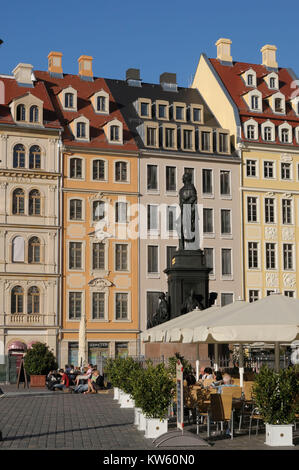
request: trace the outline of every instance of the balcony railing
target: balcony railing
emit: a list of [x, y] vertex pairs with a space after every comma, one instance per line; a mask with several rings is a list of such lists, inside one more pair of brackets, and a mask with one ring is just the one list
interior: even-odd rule
[[0, 314], [0, 325], [9, 326], [55, 326], [56, 324], [56, 316], [54, 313], [52, 314]]

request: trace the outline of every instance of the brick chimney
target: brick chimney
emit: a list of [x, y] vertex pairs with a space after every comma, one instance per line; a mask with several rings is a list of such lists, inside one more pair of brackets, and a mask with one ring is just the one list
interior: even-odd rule
[[80, 78], [85, 79], [83, 80], [91, 81], [93, 80], [92, 63], [93, 59], [91, 56], [81, 55], [78, 60], [79, 66], [79, 74]]
[[271, 45], [267, 44], [261, 48], [262, 56], [262, 64], [266, 67], [276, 69], [278, 68], [278, 64], [276, 60], [276, 54], [277, 48], [275, 45]]
[[19, 63], [12, 72], [16, 81], [17, 81], [18, 85], [26, 87], [34, 87], [32, 77], [33, 66], [31, 64]]
[[217, 59], [222, 62], [227, 63], [232, 66], [232, 62], [233, 60], [231, 54], [231, 46], [232, 42], [230, 39], [224, 38], [220, 38], [215, 44], [217, 47]]
[[64, 55], [60, 52], [56, 52], [52, 51], [48, 54], [48, 71], [51, 75], [56, 77], [63, 78], [62, 61], [62, 55]]

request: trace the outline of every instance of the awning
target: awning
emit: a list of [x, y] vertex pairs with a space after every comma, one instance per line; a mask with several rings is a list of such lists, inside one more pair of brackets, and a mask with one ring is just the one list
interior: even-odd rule
[[26, 344], [20, 341], [16, 341], [12, 343], [8, 348], [9, 351], [17, 350], [22, 351], [27, 351], [27, 347]]

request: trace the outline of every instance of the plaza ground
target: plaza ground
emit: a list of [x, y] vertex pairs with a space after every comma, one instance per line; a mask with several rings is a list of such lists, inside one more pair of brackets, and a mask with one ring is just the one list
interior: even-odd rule
[[[134, 423], [134, 409], [122, 409], [114, 399], [112, 390], [105, 394], [72, 394], [60, 392], [50, 392], [45, 389], [24, 389], [22, 385], [18, 388], [14, 385], [0, 385], [4, 393], [0, 398], [0, 429], [3, 435], [3, 440], [0, 444], [0, 450], [127, 450], [157, 450], [152, 440], [144, 438], [144, 432], [138, 431]], [[204, 451], [221, 450], [276, 450], [265, 445], [265, 435], [263, 430], [256, 436], [254, 427], [252, 436], [249, 440], [248, 434], [236, 435], [234, 439], [214, 437], [210, 439], [210, 446], [197, 448]], [[278, 450], [299, 450], [299, 425], [294, 431], [294, 447], [280, 448]], [[196, 425], [186, 423], [186, 430], [196, 431]], [[206, 439], [206, 431], [203, 426], [200, 434], [202, 438]], [[170, 428], [175, 427], [175, 423], [170, 423]]]

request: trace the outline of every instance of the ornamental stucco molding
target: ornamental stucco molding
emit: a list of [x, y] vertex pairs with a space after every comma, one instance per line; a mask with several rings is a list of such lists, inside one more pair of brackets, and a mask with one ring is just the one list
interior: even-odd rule
[[291, 162], [293, 161], [293, 157], [290, 155], [285, 153], [281, 155], [281, 161], [284, 162]]
[[265, 230], [265, 238], [269, 240], [273, 240], [277, 239], [277, 228], [275, 227], [266, 227]]
[[96, 278], [90, 281], [89, 281], [88, 285], [91, 287], [95, 287], [100, 290], [104, 290], [112, 286], [113, 286], [112, 282], [106, 279], [100, 278]]
[[295, 233], [293, 228], [283, 228], [282, 233], [282, 239], [286, 241], [290, 241], [294, 240], [295, 236]]
[[284, 273], [283, 276], [283, 282], [285, 287], [292, 288], [296, 286], [296, 275], [292, 273]]
[[278, 285], [278, 274], [274, 273], [266, 273], [266, 283], [267, 287], [277, 287]]

